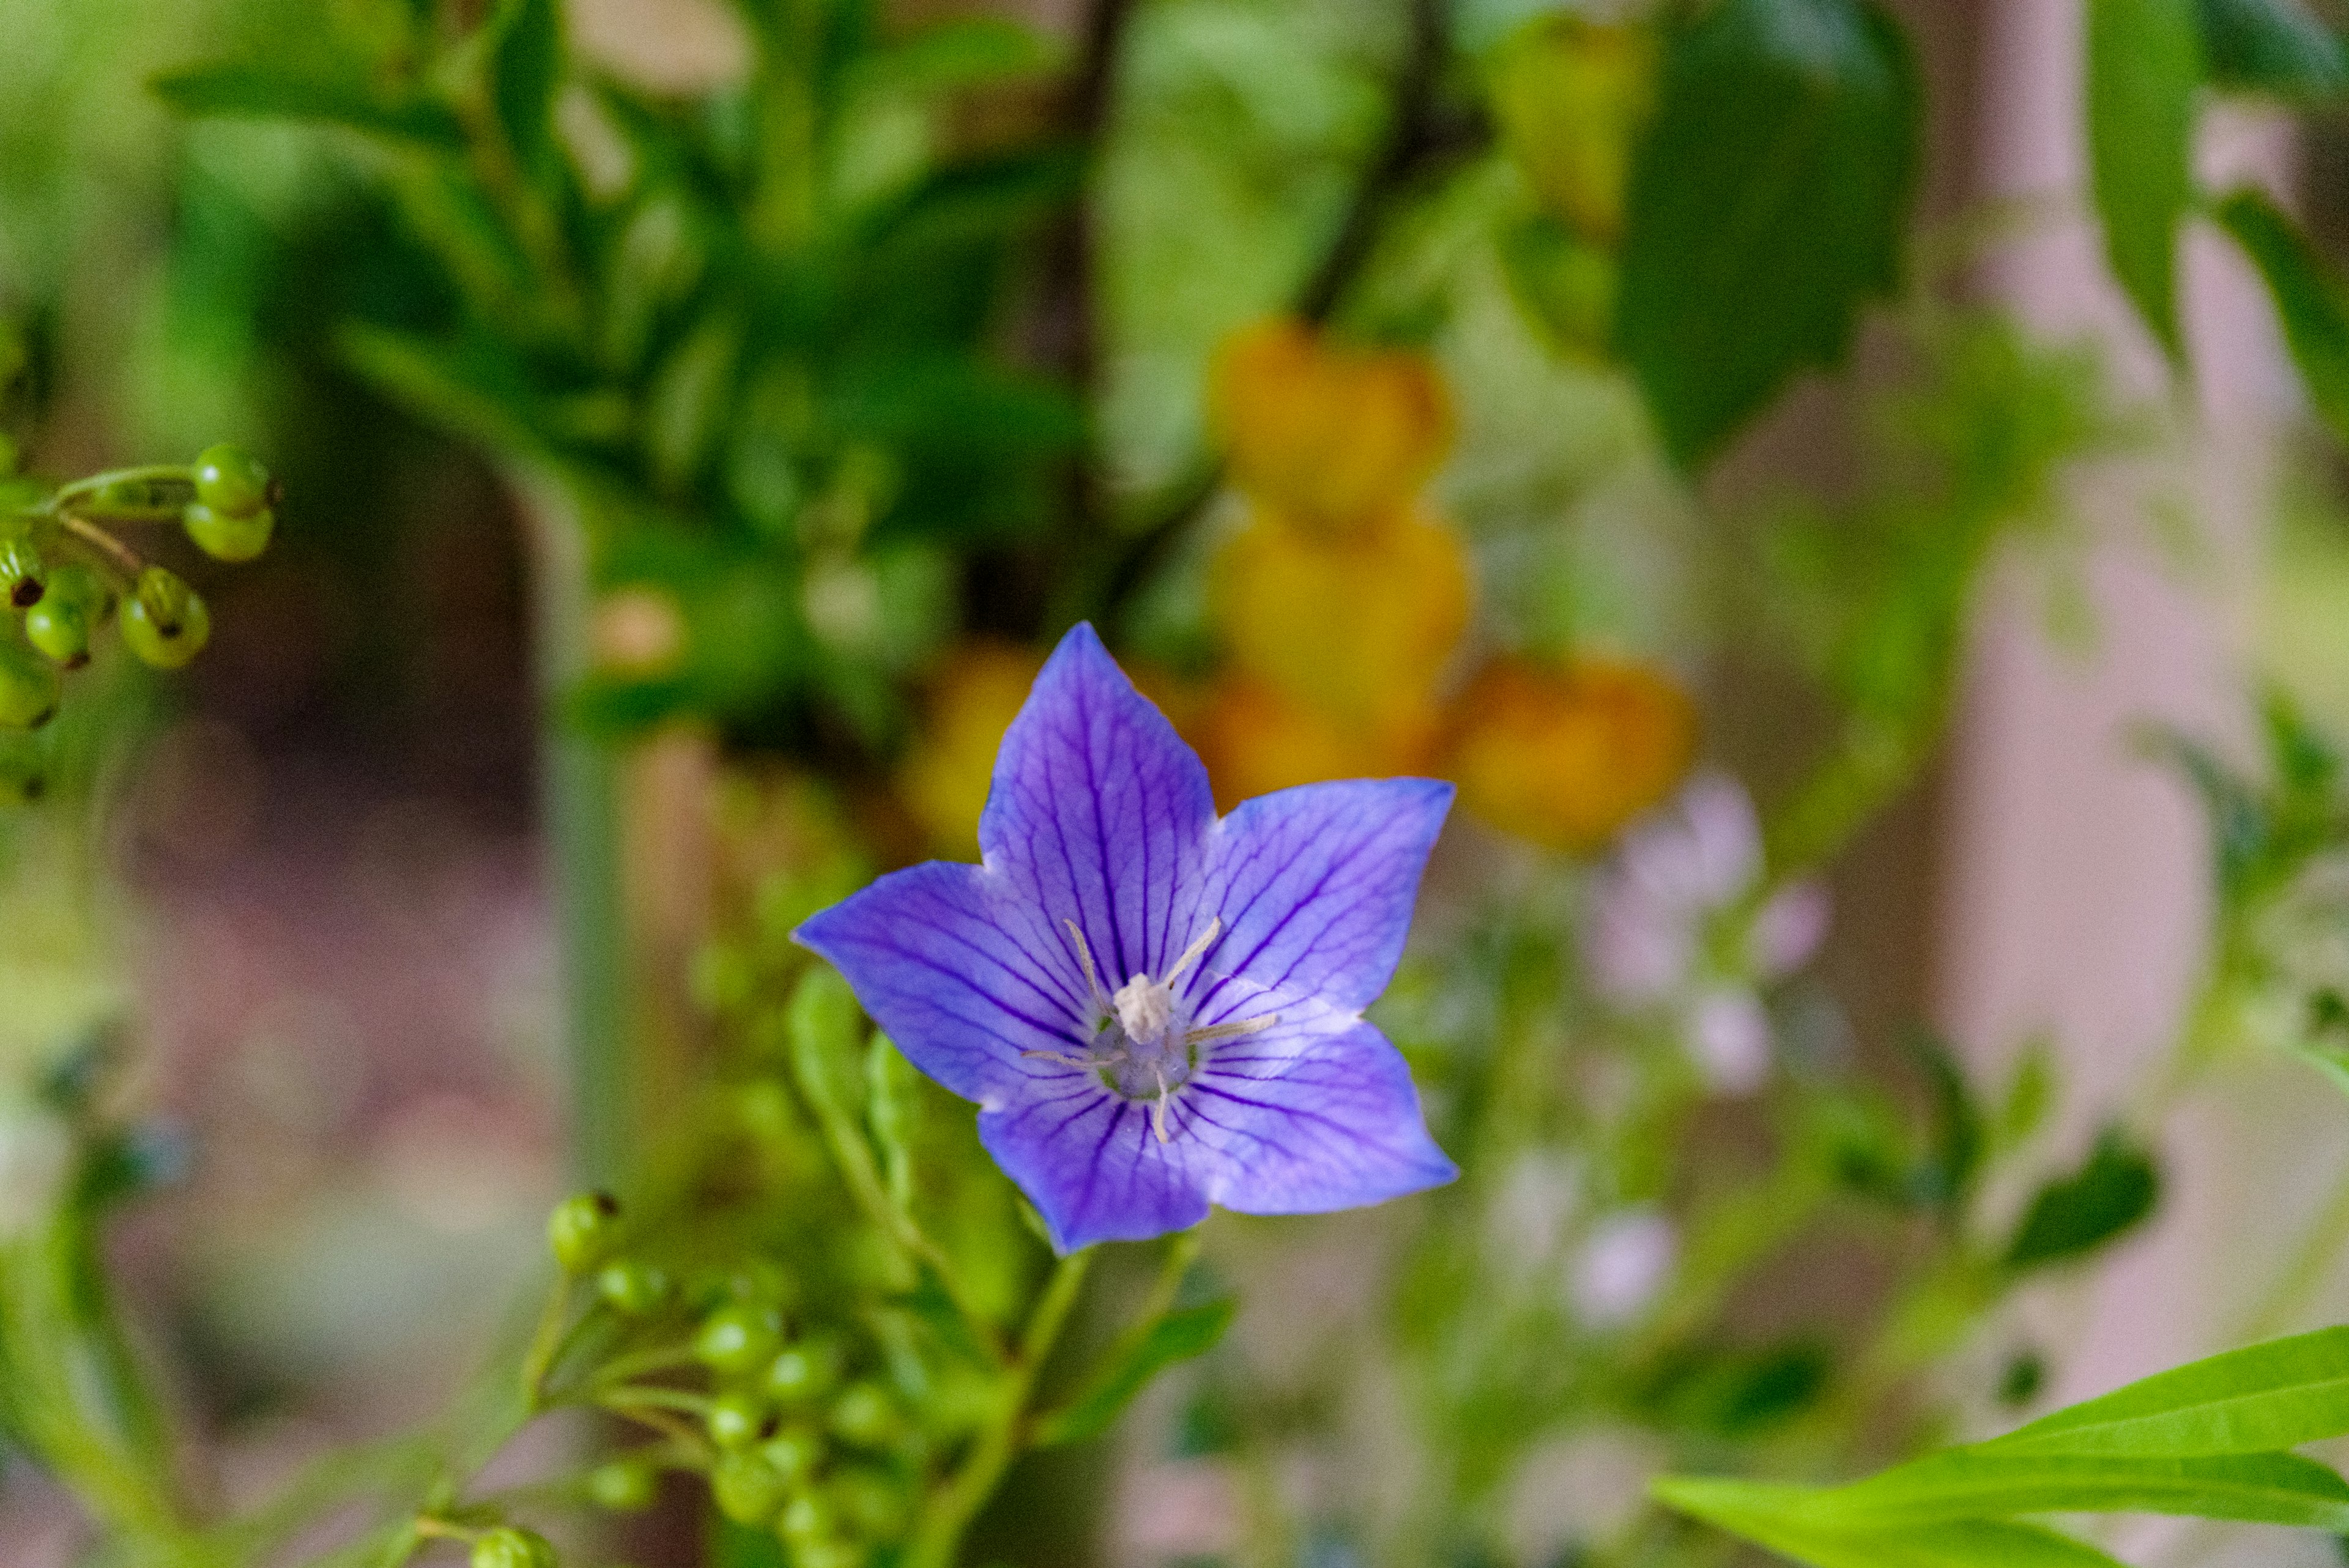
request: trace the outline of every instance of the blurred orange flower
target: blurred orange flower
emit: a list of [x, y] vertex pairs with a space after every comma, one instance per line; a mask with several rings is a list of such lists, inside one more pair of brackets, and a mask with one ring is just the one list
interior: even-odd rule
[[1561, 669], [1506, 658], [1483, 669], [1455, 705], [1456, 722], [1449, 742], [1446, 772], [1459, 786], [1463, 805], [1493, 826], [1553, 848], [1581, 852], [1595, 848], [1671, 791], [1689, 768], [1695, 741], [1695, 711], [1688, 696], [1664, 674], [1646, 665], [1591, 658]]
[[1219, 807], [1227, 810], [1242, 800], [1291, 785], [1333, 779], [1396, 776], [1428, 773], [1443, 720], [1432, 704], [1395, 714], [1374, 726], [1340, 721], [1297, 702], [1262, 682], [1241, 678], [1223, 682], [1190, 733], [1209, 766]]
[[1024, 701], [1043, 660], [1040, 652], [990, 639], [972, 639], [952, 650], [930, 691], [921, 733], [899, 776], [899, 794], [938, 852], [968, 857], [976, 855], [978, 824], [988, 796], [995, 757], [1003, 735]]
[[1545, 206], [1594, 243], [1611, 248], [1620, 240], [1634, 151], [1653, 103], [1658, 51], [1652, 32], [1636, 26], [1599, 24], [1560, 14], [1528, 25], [1496, 52], [1490, 82], [1493, 107], [1506, 143]]
[[1217, 359], [1211, 389], [1212, 411], [1237, 488], [1286, 514], [1302, 529], [1342, 535], [1362, 527], [1413, 498], [1440, 464], [1451, 441], [1453, 419], [1448, 395], [1434, 366], [1422, 354], [1335, 346], [1299, 321], [1278, 318], [1241, 331], [1226, 341]]
[[1285, 516], [1260, 509], [1249, 525], [1227, 543], [1215, 562], [1211, 600], [1234, 668], [1337, 722], [1384, 724], [1427, 708], [1468, 622], [1474, 595], [1464, 549], [1452, 529], [1407, 512], [1392, 513], [1380, 525], [1340, 537], [1291, 527]]

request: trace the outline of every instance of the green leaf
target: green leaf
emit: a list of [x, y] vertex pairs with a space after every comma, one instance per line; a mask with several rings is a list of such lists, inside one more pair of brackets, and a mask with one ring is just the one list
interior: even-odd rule
[[2324, 1465], [2285, 1452], [2186, 1458], [2025, 1453], [1971, 1447], [1930, 1456], [1851, 1485], [1811, 1494], [1808, 1506], [1825, 1521], [1870, 1527], [1924, 1524], [2049, 1512], [2122, 1511], [2156, 1513], [2341, 1531], [2349, 1530], [2349, 1485]]
[[1617, 267], [1614, 258], [1599, 246], [1583, 240], [1547, 213], [1534, 213], [1505, 227], [1496, 239], [1499, 256], [1513, 296], [1552, 350], [1564, 358], [1587, 361], [1605, 359], [1617, 292]]
[[1112, 1353], [1071, 1401], [1039, 1419], [1033, 1441], [1040, 1447], [1082, 1441], [1104, 1433], [1125, 1407], [1162, 1370], [1206, 1353], [1220, 1342], [1234, 1318], [1237, 1303], [1227, 1298], [1169, 1314], [1152, 1325], [1148, 1332]]
[[492, 94], [499, 121], [520, 165], [536, 175], [543, 175], [554, 163], [555, 146], [554, 109], [563, 66], [563, 31], [557, 0], [509, 0], [497, 19], [490, 65]]
[[2306, 386], [2312, 406], [2337, 439], [2349, 442], [2349, 288], [2297, 227], [2263, 192], [2247, 189], [2234, 192], [2218, 205], [2214, 216], [2256, 265], [2272, 296], [2290, 351]]
[[1737, 1481], [1668, 1477], [1652, 1483], [1651, 1493], [1666, 1505], [1813, 1568], [2119, 1568], [2113, 1559], [2087, 1545], [2037, 1526], [2002, 1521], [1982, 1521], [1868, 1529], [1821, 1523], [1805, 1511], [1816, 1493], [1808, 1489]]
[[976, 15], [947, 19], [922, 27], [896, 44], [874, 52], [857, 66], [865, 86], [923, 96], [1033, 78], [1054, 72], [1066, 63], [1066, 51], [1056, 40], [1038, 29], [1007, 16]]
[[2159, 1177], [2151, 1158], [2114, 1132], [2106, 1133], [2077, 1173], [2045, 1185], [2031, 1203], [2006, 1253], [2005, 1263], [2015, 1270], [2031, 1269], [2076, 1258], [2109, 1242], [2147, 1218], [2158, 1199]]
[[254, 65], [222, 63], [172, 72], [154, 78], [152, 88], [174, 111], [189, 116], [289, 119], [337, 125], [379, 138], [419, 144], [438, 151], [461, 151], [466, 143], [461, 124], [445, 106], [419, 97], [388, 94], [367, 84], [325, 79]]
[[2230, 1352], [2149, 1377], [2099, 1398], [2061, 1410], [1978, 1449], [2013, 1452], [2187, 1457], [2267, 1453], [2349, 1433], [2349, 1327], [2334, 1327]]
[[1635, 162], [1616, 325], [1617, 344], [1636, 372], [1668, 450], [1683, 468], [1703, 462], [1802, 367], [1837, 364], [1847, 350], [1860, 306], [1892, 291], [1919, 164], [1920, 92], [1908, 42], [1886, 13], [1860, 0], [1723, 0], [1672, 40], [1662, 76], [1659, 109]]
[[2338, 99], [2349, 90], [2349, 55], [2339, 34], [2308, 9], [2302, 0], [2199, 0], [2197, 8], [2203, 53], [2210, 81], [2220, 88], [2269, 95], [2294, 104], [2313, 104]]
[[2175, 359], [2182, 353], [2176, 304], [2178, 229], [2192, 197], [2191, 153], [2196, 93], [2203, 74], [2195, 0], [2087, 0], [2087, 128], [2095, 200], [2103, 223], [2106, 254], [2116, 276], [2162, 347]]

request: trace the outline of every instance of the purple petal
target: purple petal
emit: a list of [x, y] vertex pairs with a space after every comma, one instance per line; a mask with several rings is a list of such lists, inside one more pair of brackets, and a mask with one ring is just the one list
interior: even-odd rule
[[1204, 957], [1191, 989], [1201, 1024], [1288, 1010], [1308, 998], [1323, 1008], [1359, 1013], [1384, 990], [1402, 954], [1422, 873], [1454, 795], [1450, 784], [1409, 778], [1308, 784], [1246, 801], [1220, 824], [1209, 874], [1224, 930]]
[[1375, 1203], [1452, 1180], [1458, 1172], [1426, 1130], [1417, 1093], [1402, 1057], [1374, 1025], [1358, 1023], [1336, 1032], [1319, 1034], [1299, 1051], [1261, 1059], [1246, 1038], [1217, 1049], [1176, 1099], [1170, 1119], [1177, 1145], [1195, 1142], [1215, 1158], [1200, 1161], [1207, 1196], [1226, 1209], [1255, 1215], [1319, 1212]]
[[1030, 1080], [1051, 1068], [1022, 1057], [1024, 1051], [1075, 1052], [1085, 1046], [1088, 992], [1065, 943], [992, 870], [974, 866], [933, 861], [885, 877], [803, 923], [794, 937], [839, 969], [868, 1014], [916, 1067], [958, 1095], [990, 1106], [1026, 1093]]
[[1205, 922], [1199, 911], [1205, 845], [1216, 815], [1206, 769], [1160, 711], [1136, 691], [1088, 625], [1079, 625], [1062, 639], [1004, 738], [978, 834], [985, 860], [1040, 911], [1059, 945], [1074, 954], [1061, 922], [1072, 919], [1082, 926], [1103, 986], [1111, 991], [1138, 973], [1162, 974]]
[[1144, 1240], [1192, 1227], [1205, 1219], [1210, 1205], [1197, 1168], [1207, 1153], [1196, 1140], [1175, 1137], [1162, 1145], [1153, 1133], [1150, 1105], [1123, 1098], [1103, 1088], [1091, 1074], [1068, 1070], [1017, 1106], [983, 1111], [978, 1120], [980, 1141], [1009, 1177], [1027, 1194], [1045, 1220], [1056, 1250], [1064, 1253], [1099, 1241]]

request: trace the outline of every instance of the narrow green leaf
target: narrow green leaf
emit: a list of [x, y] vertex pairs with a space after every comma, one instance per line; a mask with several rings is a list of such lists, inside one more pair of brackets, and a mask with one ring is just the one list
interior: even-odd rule
[[2127, 1511], [2146, 1512], [2339, 1531], [2349, 1530], [2349, 1484], [2325, 1466], [2287, 1452], [2188, 1458], [2023, 1453], [1971, 1448], [1932, 1455], [1854, 1484], [1813, 1494], [1806, 1511], [1828, 1522], [1874, 1528], [2054, 1512]]
[[1033, 1441], [1040, 1447], [1082, 1441], [1104, 1433], [1126, 1407], [1161, 1371], [1206, 1353], [1219, 1343], [1234, 1317], [1237, 1303], [1227, 1298], [1167, 1314], [1098, 1367], [1081, 1392], [1066, 1405], [1039, 1419]]
[[868, 1101], [867, 1121], [875, 1145], [880, 1151], [883, 1174], [891, 1199], [901, 1209], [911, 1208], [914, 1189], [912, 1151], [919, 1108], [919, 1086], [910, 1065], [886, 1035], [876, 1032], [868, 1044], [865, 1062]]
[[1651, 1493], [1663, 1504], [1813, 1568], [2121, 1568], [2113, 1559], [2089, 1546], [2039, 1526], [2002, 1521], [1971, 1521], [1920, 1526], [1840, 1527], [1817, 1521], [1806, 1511], [1816, 1494], [1809, 1489], [1737, 1481], [1668, 1477], [1652, 1483]]
[[1896, 23], [1864, 0], [1723, 0], [1672, 39], [1661, 78], [1659, 108], [1634, 163], [1616, 323], [1617, 344], [1636, 372], [1669, 452], [1685, 468], [1702, 462], [1801, 368], [1837, 364], [1847, 352], [1861, 305], [1892, 291], [1919, 163], [1920, 93], [1909, 47]]
[[2262, 192], [2246, 188], [2230, 194], [2215, 210], [2217, 221], [2239, 244], [2259, 269], [2273, 299], [2290, 352], [2307, 389], [2312, 406], [2337, 439], [2349, 442], [2349, 286], [2318, 254], [2299, 228]]
[[2086, 1162], [2072, 1176], [2050, 1182], [2036, 1195], [2017, 1229], [2004, 1260], [2009, 1268], [2025, 1270], [2076, 1259], [2113, 1241], [2148, 1217], [2160, 1192], [2158, 1172], [2149, 1158], [2116, 1133], [2108, 1132], [2100, 1138]]
[[2349, 55], [2339, 34], [2308, 9], [2302, 0], [2198, 0], [2202, 47], [2210, 80], [2221, 88], [2271, 96], [2292, 104], [2313, 104], [2337, 99], [2349, 90]]
[[509, 0], [492, 24], [496, 30], [490, 62], [492, 94], [499, 121], [520, 165], [535, 174], [543, 174], [553, 161], [555, 144], [554, 119], [554, 102], [562, 71], [563, 32], [557, 0]]
[[2096, 1399], [2057, 1411], [2005, 1437], [1977, 1447], [1978, 1451], [2187, 1457], [2273, 1452], [2349, 1433], [2349, 1325], [2249, 1346], [2149, 1377]]
[[367, 85], [310, 78], [262, 66], [224, 63], [188, 68], [155, 78], [150, 86], [174, 111], [189, 116], [289, 119], [337, 125], [376, 137], [418, 144], [440, 151], [461, 151], [465, 139], [460, 122], [445, 106], [419, 97], [388, 95]]
[[2103, 224], [2106, 254], [2116, 278], [2161, 346], [2175, 359], [2182, 353], [2176, 301], [2179, 224], [2192, 198], [2191, 146], [2202, 61], [2195, 0], [2087, 0], [2087, 129], [2095, 199]]

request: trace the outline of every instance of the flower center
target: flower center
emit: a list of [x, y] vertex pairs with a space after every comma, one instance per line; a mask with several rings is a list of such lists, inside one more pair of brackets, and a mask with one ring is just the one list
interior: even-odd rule
[[1104, 992], [1084, 935], [1074, 920], [1064, 921], [1074, 940], [1089, 990], [1087, 1014], [1081, 1022], [1088, 1041], [1081, 1054], [1031, 1051], [1023, 1054], [1095, 1075], [1102, 1085], [1127, 1100], [1151, 1103], [1154, 1134], [1162, 1144], [1170, 1140], [1167, 1109], [1175, 1094], [1191, 1082], [1207, 1046], [1267, 1029], [1278, 1022], [1278, 1014], [1193, 1028], [1190, 1005], [1177, 992], [1177, 983], [1221, 934], [1221, 920], [1217, 917], [1161, 978], [1136, 973], [1112, 994]]

